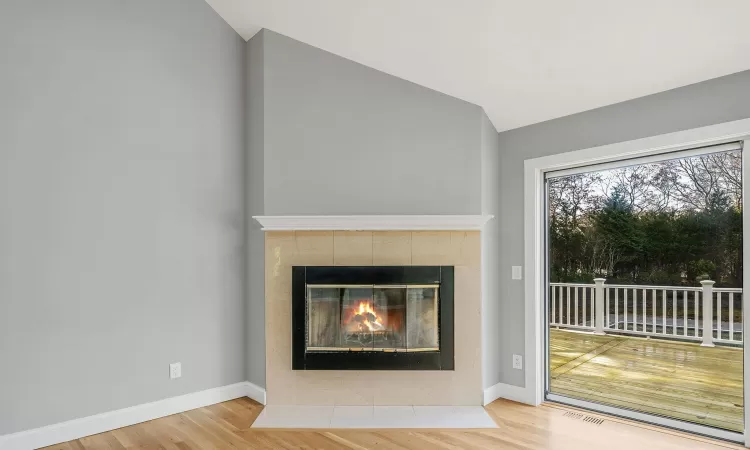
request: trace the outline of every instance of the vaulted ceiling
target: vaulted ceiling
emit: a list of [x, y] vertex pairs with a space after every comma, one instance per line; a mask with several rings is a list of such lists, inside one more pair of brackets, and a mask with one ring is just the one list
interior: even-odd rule
[[515, 128], [698, 82], [750, 68], [749, 0], [317, 0], [206, 0], [246, 40], [264, 27], [365, 65], [482, 106], [499, 131]]

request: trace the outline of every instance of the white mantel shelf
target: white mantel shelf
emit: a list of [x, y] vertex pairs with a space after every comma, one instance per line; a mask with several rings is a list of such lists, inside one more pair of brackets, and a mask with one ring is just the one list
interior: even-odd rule
[[253, 216], [262, 226], [264, 231], [282, 231], [345, 230], [354, 231], [383, 230], [480, 230], [494, 216], [490, 215], [365, 215], [335, 216], [331, 215], [321, 216], [307, 215], [309, 216]]

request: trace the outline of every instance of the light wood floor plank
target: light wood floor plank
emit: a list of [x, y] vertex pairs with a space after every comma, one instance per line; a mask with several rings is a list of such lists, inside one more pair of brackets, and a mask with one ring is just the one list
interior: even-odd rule
[[603, 418], [603, 422], [598, 425], [565, 415], [568, 410], [557, 405], [544, 405], [536, 408], [503, 400], [496, 401], [485, 408], [499, 425], [499, 429], [467, 430], [430, 429], [414, 430], [354, 429], [338, 430], [255, 430], [250, 427], [263, 407], [247, 398], [242, 398], [57, 445], [46, 448], [59, 450], [120, 449], [196, 450], [203, 449], [308, 449], [359, 450], [376, 448], [393, 449], [468, 449], [575, 450], [587, 448], [605, 448], [609, 450], [631, 450], [635, 448], [677, 450], [742, 448], [727, 443], [589, 413], [590, 416]]

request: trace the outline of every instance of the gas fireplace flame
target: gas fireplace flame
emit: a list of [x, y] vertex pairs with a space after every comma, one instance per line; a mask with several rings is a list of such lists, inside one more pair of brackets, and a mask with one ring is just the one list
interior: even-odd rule
[[384, 326], [381, 321], [381, 319], [376, 313], [370, 301], [363, 300], [359, 302], [358, 306], [355, 310], [351, 321], [357, 324], [358, 330], [356, 331], [364, 332], [371, 331], [369, 332], [384, 330]]

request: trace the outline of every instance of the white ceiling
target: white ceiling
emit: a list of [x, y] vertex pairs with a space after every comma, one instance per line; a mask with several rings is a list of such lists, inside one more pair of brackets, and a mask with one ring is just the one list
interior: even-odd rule
[[264, 27], [371, 67], [482, 106], [499, 131], [514, 128], [686, 85], [750, 68], [750, 0], [256, 0], [206, 0], [246, 40]]

